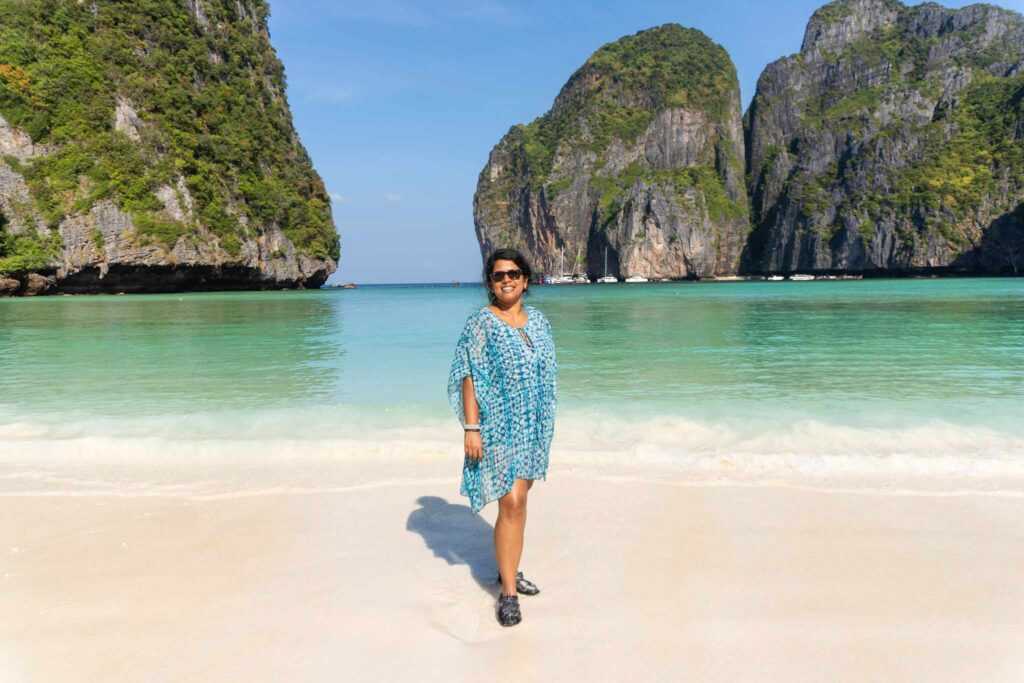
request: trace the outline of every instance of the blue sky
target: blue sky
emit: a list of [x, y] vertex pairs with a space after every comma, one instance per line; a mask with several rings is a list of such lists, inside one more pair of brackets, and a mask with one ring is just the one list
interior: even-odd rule
[[[767, 63], [798, 51], [807, 19], [822, 2], [766, 2], [758, 0], [600, 2], [512, 0], [342, 0], [271, 0], [271, 39], [286, 68], [289, 100], [298, 131], [333, 199], [334, 218], [341, 235], [341, 265], [331, 282], [434, 282], [479, 280], [480, 256], [473, 230], [472, 199], [478, 175], [492, 146], [515, 123], [526, 123], [545, 112], [568, 77], [601, 45], [637, 31], [670, 22], [699, 29], [728, 50], [737, 68], [745, 108], [752, 96], [758, 75]], [[1024, 12], [1024, 0], [998, 3]]]

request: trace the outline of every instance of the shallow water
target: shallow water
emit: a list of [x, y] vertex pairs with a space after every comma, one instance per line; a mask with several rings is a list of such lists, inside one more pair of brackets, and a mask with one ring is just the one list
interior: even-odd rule
[[[527, 301], [543, 310], [553, 325], [559, 361], [559, 402], [554, 451], [566, 458], [679, 463], [757, 470], [904, 467], [914, 471], [1024, 470], [1024, 279], [947, 279], [752, 283], [675, 283], [534, 287]], [[19, 457], [88, 458], [321, 456], [448, 457], [460, 450], [460, 432], [446, 400], [445, 387], [453, 346], [467, 315], [485, 303], [480, 286], [365, 286], [355, 290], [0, 299], [0, 453]]]

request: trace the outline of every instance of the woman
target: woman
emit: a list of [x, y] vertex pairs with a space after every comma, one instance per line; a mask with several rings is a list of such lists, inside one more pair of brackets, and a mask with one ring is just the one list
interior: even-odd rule
[[487, 259], [482, 273], [490, 304], [469, 316], [456, 348], [448, 385], [449, 400], [464, 429], [464, 463], [460, 494], [468, 496], [473, 512], [479, 512], [487, 502], [497, 499], [500, 507], [493, 533], [501, 590], [496, 607], [500, 624], [510, 626], [521, 622], [518, 593], [533, 595], [540, 591], [518, 571], [525, 529], [527, 494], [535, 479], [546, 479], [556, 400], [557, 365], [550, 323], [537, 308], [521, 303], [527, 293], [531, 269], [525, 257], [514, 249], [497, 249]]

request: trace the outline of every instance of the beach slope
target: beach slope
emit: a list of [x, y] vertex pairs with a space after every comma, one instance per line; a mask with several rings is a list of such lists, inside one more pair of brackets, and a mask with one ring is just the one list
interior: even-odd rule
[[446, 465], [420, 463], [403, 478], [382, 467], [322, 477], [319, 486], [276, 487], [272, 471], [220, 492], [191, 486], [76, 492], [75, 486], [0, 489], [0, 675], [2, 681], [221, 681], [544, 680], [1017, 681], [1024, 678], [1020, 636], [1024, 631], [1024, 497], [994, 493], [957, 495], [822, 491], [777, 485], [694, 484], [635, 476], [634, 472], [559, 471], [531, 491], [523, 569], [543, 592], [521, 598], [524, 622], [504, 629], [493, 618], [495, 570], [490, 545], [496, 505], [475, 516], [457, 494], [458, 481]]

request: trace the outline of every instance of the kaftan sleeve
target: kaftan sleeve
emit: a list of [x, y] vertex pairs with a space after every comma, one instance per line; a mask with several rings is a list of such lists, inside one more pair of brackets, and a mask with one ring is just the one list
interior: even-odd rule
[[469, 318], [457, 343], [448, 381], [448, 397], [453, 410], [462, 426], [466, 423], [463, 402], [462, 379], [469, 374], [473, 379], [474, 391], [480, 411], [481, 421], [486, 417], [487, 410], [491, 371], [487, 350], [486, 326], [477, 313]]

